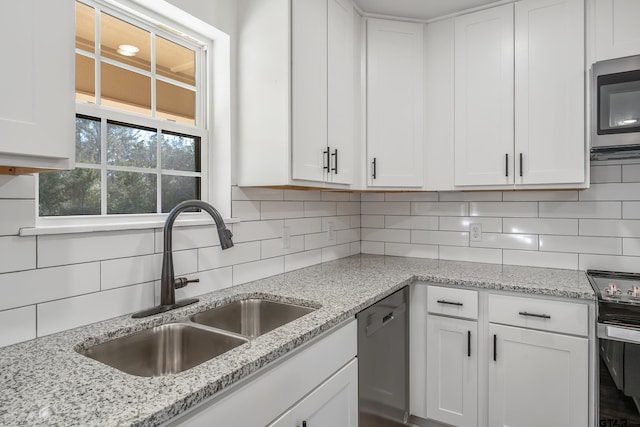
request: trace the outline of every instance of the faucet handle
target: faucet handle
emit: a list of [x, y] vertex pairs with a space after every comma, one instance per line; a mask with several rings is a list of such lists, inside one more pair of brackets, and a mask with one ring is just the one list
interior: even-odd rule
[[186, 284], [198, 282], [201, 280], [197, 279], [189, 279], [185, 277], [179, 277], [175, 279], [174, 286], [175, 289], [179, 289], [184, 287], [188, 285]]

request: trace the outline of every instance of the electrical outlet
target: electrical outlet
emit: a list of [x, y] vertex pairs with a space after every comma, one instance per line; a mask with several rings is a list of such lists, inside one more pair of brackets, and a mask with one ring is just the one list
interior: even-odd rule
[[287, 224], [283, 226], [282, 245], [282, 249], [286, 249], [290, 247], [290, 228]]
[[335, 241], [336, 239], [336, 233], [335, 224], [333, 221], [329, 221], [327, 222], [328, 234], [328, 240], [331, 241]]
[[479, 223], [473, 223], [469, 225], [470, 237], [470, 241], [482, 241], [482, 231], [481, 224]]

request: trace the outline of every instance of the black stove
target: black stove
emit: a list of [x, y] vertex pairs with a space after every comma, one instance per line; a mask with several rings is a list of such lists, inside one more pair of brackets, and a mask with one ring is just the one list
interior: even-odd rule
[[625, 327], [640, 328], [640, 274], [634, 273], [628, 273], [594, 270], [587, 270], [587, 276], [592, 286], [597, 295], [598, 301], [598, 323], [605, 324], [613, 324]]

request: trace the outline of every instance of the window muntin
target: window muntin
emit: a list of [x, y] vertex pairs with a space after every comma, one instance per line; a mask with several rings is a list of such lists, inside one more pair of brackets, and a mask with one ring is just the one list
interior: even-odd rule
[[[207, 144], [207, 134], [204, 128], [204, 111], [200, 106], [205, 92], [199, 76], [205, 69], [198, 69], [197, 64], [204, 64], [204, 48], [190, 36], [183, 40], [163, 25], [143, 23], [134, 18], [106, 8], [98, 3], [76, 1], [76, 94], [78, 115], [76, 121], [76, 170], [39, 175], [39, 216], [44, 217], [164, 213], [181, 201], [193, 198], [199, 199], [203, 193], [202, 183], [205, 175], [203, 151]], [[135, 56], [124, 56], [118, 53], [119, 46], [130, 43], [139, 49]]]

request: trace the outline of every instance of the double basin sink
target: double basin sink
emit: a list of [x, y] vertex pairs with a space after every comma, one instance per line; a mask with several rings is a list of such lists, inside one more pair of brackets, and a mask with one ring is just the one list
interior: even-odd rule
[[202, 363], [270, 331], [317, 309], [258, 298], [251, 298], [233, 302], [198, 313], [183, 322], [165, 324], [99, 344], [83, 350], [82, 354], [117, 369], [132, 375], [148, 377], [179, 373]]

